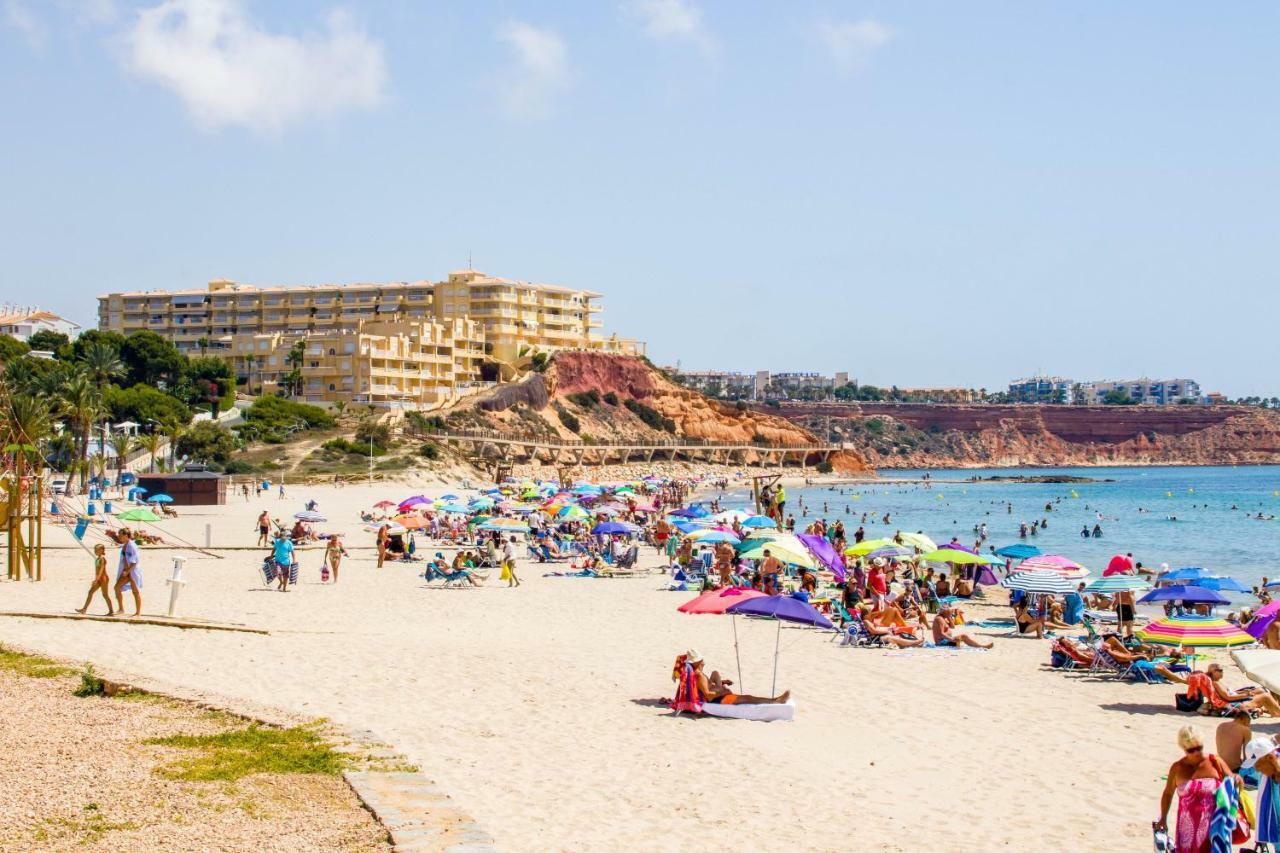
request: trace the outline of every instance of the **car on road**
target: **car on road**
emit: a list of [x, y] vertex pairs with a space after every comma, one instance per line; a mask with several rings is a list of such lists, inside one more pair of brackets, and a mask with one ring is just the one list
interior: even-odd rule
[[56, 479], [51, 481], [50, 486], [51, 493], [57, 495], [65, 495], [68, 487], [68, 481], [65, 479]]

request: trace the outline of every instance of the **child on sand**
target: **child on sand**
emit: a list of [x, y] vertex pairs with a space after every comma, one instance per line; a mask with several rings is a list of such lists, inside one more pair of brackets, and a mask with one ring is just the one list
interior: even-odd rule
[[108, 616], [114, 616], [115, 612], [109, 594], [110, 582], [107, 570], [107, 559], [105, 555], [105, 545], [97, 544], [94, 549], [95, 574], [83, 608], [76, 609], [78, 613], [85, 614], [91, 602], [95, 592], [100, 590], [104, 600], [108, 605]]

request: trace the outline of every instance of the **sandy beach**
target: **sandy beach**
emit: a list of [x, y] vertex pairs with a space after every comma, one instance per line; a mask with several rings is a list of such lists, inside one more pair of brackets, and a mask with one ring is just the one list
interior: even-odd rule
[[[508, 589], [493, 576], [483, 589], [441, 589], [420, 579], [420, 564], [377, 567], [371, 536], [358, 521], [358, 512], [381, 498], [399, 499], [418, 490], [385, 486], [290, 487], [287, 500], [231, 498], [226, 507], [179, 508], [183, 517], [155, 528], [202, 544], [208, 522], [221, 560], [186, 550], [144, 549], [144, 614], [164, 614], [171, 555], [189, 557], [179, 615], [267, 629], [268, 635], [99, 622], [0, 617], [0, 642], [203, 693], [329, 718], [339, 725], [370, 730], [431, 776], [507, 850], [711, 850], [733, 845], [756, 849], [990, 850], [1002, 847], [1068, 851], [1146, 849], [1165, 770], [1178, 753], [1173, 736], [1188, 720], [1211, 738], [1213, 721], [1173, 713], [1173, 687], [1103, 680], [1048, 670], [1048, 641], [1002, 637], [1003, 630], [978, 631], [997, 638], [994, 651], [841, 649], [816, 629], [782, 628], [779, 686], [795, 693], [796, 720], [769, 724], [672, 716], [660, 699], [670, 696], [673, 656], [693, 646], [721, 671], [735, 670], [732, 625], [727, 617], [679, 615], [675, 608], [691, 594], [666, 592], [661, 575], [629, 579], [542, 578], [544, 567], [521, 562], [522, 588]], [[301, 583], [284, 595], [263, 585], [253, 520], [263, 508], [286, 520], [312, 497], [331, 521], [318, 529], [343, 532], [350, 552], [337, 585], [320, 584], [320, 549], [301, 552]], [[91, 561], [64, 530], [46, 529], [45, 581], [0, 584], [0, 610], [70, 613], [84, 601]], [[776, 626], [738, 619], [744, 691], [768, 692]], [[658, 565], [654, 549], [644, 548], [641, 565]], [[995, 606], [970, 615], [1008, 616]], [[1227, 681], [1244, 680], [1232, 665]]]

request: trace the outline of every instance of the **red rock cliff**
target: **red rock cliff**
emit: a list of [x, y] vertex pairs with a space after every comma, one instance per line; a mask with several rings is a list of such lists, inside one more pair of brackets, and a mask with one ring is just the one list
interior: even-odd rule
[[829, 428], [834, 439], [847, 441], [878, 467], [1152, 464], [1253, 464], [1280, 463], [1280, 413], [1248, 407], [1226, 406], [1046, 406], [911, 404], [822, 405], [818, 404], [785, 404], [780, 413], [823, 434]]

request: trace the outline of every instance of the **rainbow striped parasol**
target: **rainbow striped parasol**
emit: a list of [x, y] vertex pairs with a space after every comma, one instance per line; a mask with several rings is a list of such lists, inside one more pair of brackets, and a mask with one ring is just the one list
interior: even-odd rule
[[1237, 626], [1221, 618], [1183, 616], [1179, 617], [1162, 617], [1137, 630], [1137, 635], [1142, 641], [1174, 646], [1207, 647], [1235, 647], [1255, 643], [1256, 639]]

